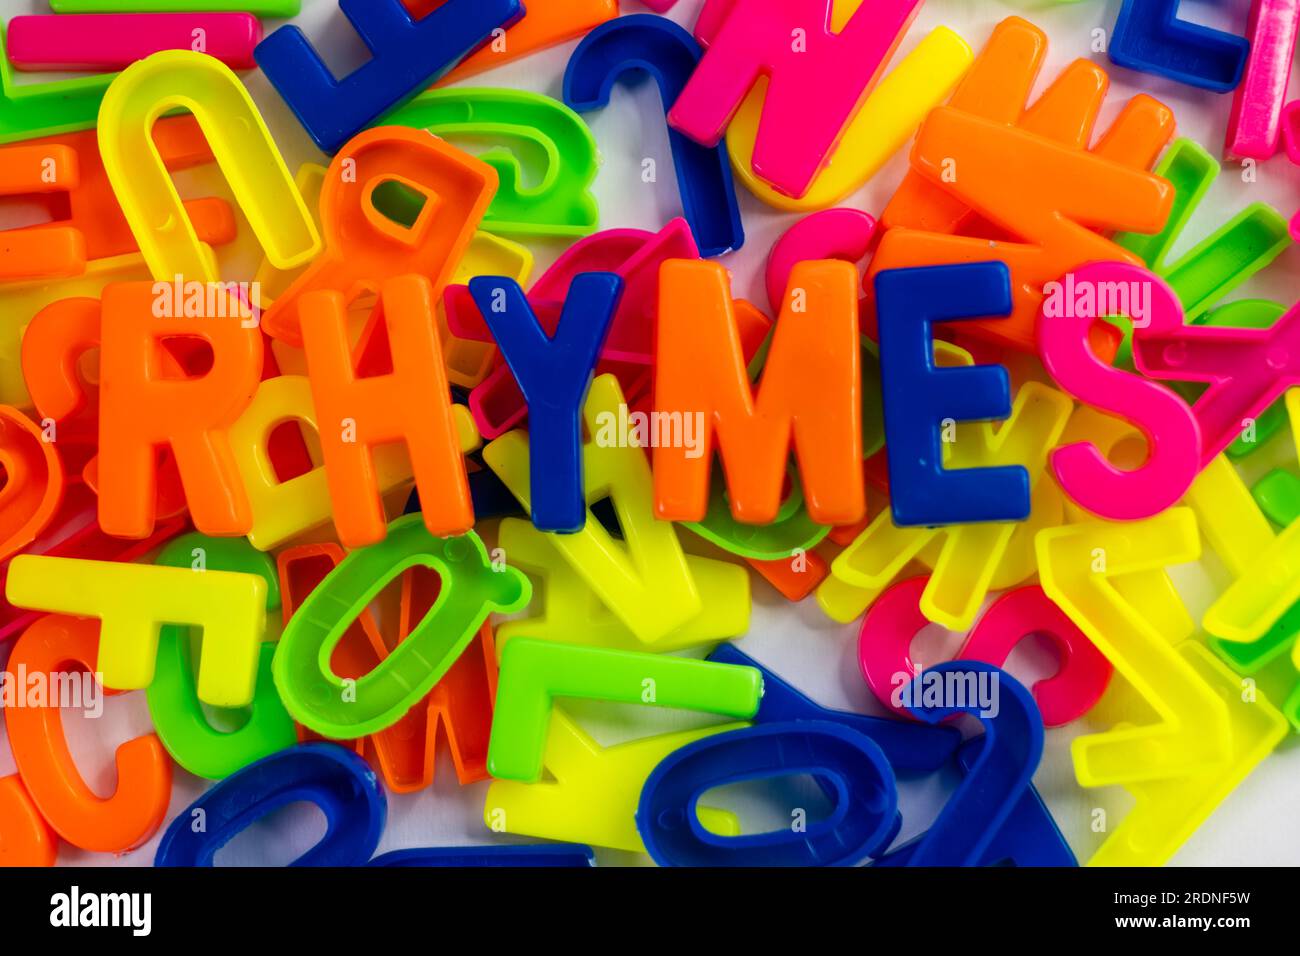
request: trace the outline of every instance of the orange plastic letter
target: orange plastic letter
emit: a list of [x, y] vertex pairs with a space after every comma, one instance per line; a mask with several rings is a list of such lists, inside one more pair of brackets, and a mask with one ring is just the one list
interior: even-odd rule
[[15, 762], [33, 801], [50, 826], [66, 841], [89, 851], [121, 853], [138, 847], [149, 840], [164, 820], [172, 794], [172, 763], [155, 734], [138, 737], [121, 745], [116, 752], [117, 788], [113, 796], [101, 799], [84, 781], [75, 764], [65, 738], [59, 702], [68, 686], [53, 679], [71, 662], [80, 665], [82, 689], [94, 681], [91, 663], [98, 658], [98, 621], [49, 614], [32, 625], [15, 644], [8, 666], [11, 672], [27, 676], [18, 693], [27, 693], [36, 677], [43, 679], [49, 699], [41, 706], [4, 707], [5, 719]]
[[341, 292], [313, 292], [303, 300], [301, 326], [338, 539], [348, 548], [364, 547], [382, 541], [387, 531], [373, 459], [375, 445], [405, 441], [420, 494], [426, 527], [436, 536], [462, 535], [472, 527], [474, 518], [465, 466], [453, 416], [436, 320], [434, 286], [422, 275], [407, 275], [386, 282], [371, 322], [376, 331], [386, 327], [393, 373], [359, 378], [348, 340], [346, 302]]
[[763, 525], [777, 520], [791, 441], [797, 454], [808, 512], [816, 523], [837, 525], [858, 522], [866, 512], [863, 476], [857, 275], [854, 264], [831, 260], [799, 263], [793, 270], [756, 399], [751, 388], [737, 328], [728, 272], [715, 262], [671, 259], [661, 269], [655, 400], [656, 415], [681, 419], [681, 434], [700, 429], [698, 442], [659, 442], [653, 454], [657, 517], [677, 521], [701, 521], [706, 514], [715, 437], [722, 455], [732, 513], [737, 521]]
[[[79, 231], [69, 226], [56, 226], [36, 229], [9, 230], [0, 252], [0, 280], [75, 276], [84, 272], [87, 258], [85, 239]], [[61, 192], [78, 182], [79, 174], [76, 153], [67, 147], [24, 144], [5, 149], [0, 167], [0, 195], [10, 196]]]
[[[50, 206], [54, 221], [10, 231], [10, 238], [39, 242], [38, 236], [75, 231], [84, 239], [84, 260], [110, 258], [138, 252], [138, 246], [110, 184], [99, 151], [97, 130], [92, 129], [34, 140], [0, 149], [0, 168], [13, 171], [2, 175], [6, 184], [23, 171], [22, 159], [26, 154], [40, 157], [40, 184], [32, 183], [27, 189], [15, 184], [15, 192], [58, 196]], [[162, 119], [153, 127], [153, 138], [163, 164], [168, 170], [181, 170], [213, 162], [213, 154], [194, 117], [186, 115]], [[184, 205], [200, 240], [213, 244], [228, 243], [235, 238], [236, 222], [229, 203], [214, 196], [186, 201]], [[42, 275], [51, 274], [49, 261], [43, 265]], [[63, 160], [70, 152], [73, 161], [70, 165]]]
[[[302, 297], [313, 291], [338, 290], [350, 299], [361, 290], [377, 291], [386, 279], [414, 273], [431, 279], [438, 299], [453, 275], [498, 187], [498, 176], [492, 167], [422, 130], [399, 127], [382, 127], [361, 132], [337, 154], [329, 169], [319, 198], [325, 249], [262, 317], [267, 334], [295, 346], [303, 345], [298, 313]], [[386, 199], [381, 191], [402, 193], [414, 191], [423, 202], [408, 225], [383, 213], [375, 204]]]
[[[157, 287], [167, 296], [176, 295], [171, 284], [142, 282], [109, 285], [103, 296], [100, 386], [99, 522], [105, 533], [126, 538], [145, 538], [153, 531], [156, 514], [156, 448], [169, 444], [175, 455], [194, 525], [202, 533], [214, 536], [244, 536], [252, 528], [252, 514], [227, 433], [250, 403], [260, 380], [264, 353], [262, 336], [255, 327], [246, 327], [237, 302], [218, 312], [224, 317], [159, 316]], [[211, 347], [213, 359], [210, 371], [198, 378], [176, 379], [164, 377], [164, 339], [200, 337]]]
[[887, 232], [871, 264], [870, 274], [902, 266], [1005, 260], [1012, 272], [1014, 295], [1012, 316], [1003, 320], [970, 322], [963, 330], [1021, 351], [1035, 350], [1035, 323], [1045, 284], [1092, 260], [1136, 261], [1136, 257], [1089, 228], [1124, 229], [1144, 233], [1160, 231], [1172, 207], [1173, 188], [1166, 180], [1082, 150], [1072, 149], [1028, 132], [943, 106], [931, 112], [919, 134], [912, 155], [912, 167], [977, 210], [997, 226], [1027, 241], [1009, 242], [898, 229]]
[[[867, 298], [873, 298], [873, 277], [880, 269], [1000, 259], [1012, 269], [1014, 300], [1011, 318], [967, 323], [962, 331], [1023, 351], [1034, 352], [1034, 321], [1045, 283], [1090, 260], [1137, 261], [1100, 233], [1126, 221], [1143, 222], [1134, 232], [1157, 232], [1168, 215], [1173, 191], [1165, 180], [1145, 172], [1174, 133], [1173, 111], [1144, 93], [1132, 98], [1106, 130], [1093, 141], [1094, 130], [1108, 90], [1108, 75], [1094, 63], [1077, 59], [1059, 74], [1035, 102], [1027, 102], [1047, 53], [1047, 35], [1022, 18], [1010, 17], [1000, 23], [945, 109], [933, 111], [918, 136], [909, 171], [881, 216], [886, 231], [868, 274]], [[1109, 361], [1118, 345], [1118, 332], [1106, 326], [1098, 328], [1094, 351]]]

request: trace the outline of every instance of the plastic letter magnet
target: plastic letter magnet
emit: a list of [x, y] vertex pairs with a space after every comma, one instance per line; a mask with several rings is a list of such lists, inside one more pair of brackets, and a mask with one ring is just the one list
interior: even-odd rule
[[1240, 82], [1251, 45], [1245, 38], [1176, 18], [1181, 0], [1124, 0], [1107, 49], [1111, 61], [1123, 67], [1169, 78], [1181, 83], [1221, 93], [1233, 90]]
[[[351, 549], [381, 542], [386, 532], [379, 468], [387, 446], [403, 443], [416, 486], [424, 491], [422, 516], [430, 533], [448, 537], [469, 531], [474, 522], [462, 450], [477, 443], [474, 436], [461, 433], [450, 397], [435, 316], [436, 293], [427, 277], [410, 273], [384, 282], [366, 321], [362, 343], [354, 348], [349, 343], [348, 309], [342, 292], [314, 292], [305, 299], [302, 325], [312, 404], [320, 422], [351, 422], [352, 430], [329, 428], [318, 432], [335, 528], [340, 542]], [[376, 365], [384, 360], [389, 370], [379, 374]], [[468, 428], [467, 414], [460, 421]]]
[[[1091, 308], [1058, 309], [1050, 317], [1045, 302], [1037, 326], [1037, 345], [1046, 371], [1071, 395], [1090, 406], [1131, 422], [1141, 431], [1147, 445], [1146, 461], [1136, 469], [1121, 469], [1113, 465], [1097, 445], [1088, 440], [1065, 443], [1051, 452], [1051, 465], [1061, 489], [1076, 503], [1099, 517], [1123, 521], [1152, 517], [1177, 503], [1189, 489], [1201, 466], [1202, 431], [1191, 409], [1174, 391], [1156, 382], [1118, 369], [1092, 349], [1089, 331], [1095, 324]], [[1102, 287], [1150, 289], [1150, 321], [1165, 311], [1181, 323], [1183, 309], [1169, 285], [1149, 272], [1127, 263], [1097, 260], [1066, 274], [1058, 284], [1067, 302]]]
[[449, 0], [423, 17], [413, 17], [398, 0], [339, 0], [339, 7], [372, 54], [372, 59], [342, 80], [336, 79], [299, 28], [287, 24], [270, 35], [254, 50], [257, 63], [321, 150], [332, 155], [363, 128], [430, 85], [488, 39], [496, 28], [510, 25], [524, 12], [521, 0]]
[[575, 277], [553, 335], [547, 334], [516, 281], [501, 277], [475, 277], [468, 286], [528, 404], [531, 516], [540, 531], [574, 533], [582, 530], [587, 512], [583, 484], [581, 416], [594, 370], [623, 293], [623, 280], [614, 273], [585, 273]]
[[1250, 51], [1242, 81], [1235, 92], [1226, 135], [1225, 154], [1231, 157], [1265, 160], [1273, 156], [1279, 145], [1282, 116], [1300, 24], [1300, 5], [1294, 0], [1254, 0], [1248, 28]]
[[[660, 763], [646, 780], [635, 818], [648, 853], [661, 865], [694, 866], [846, 866], [858, 863], [894, 831], [898, 795], [893, 772], [880, 749], [865, 736], [841, 724], [822, 721], [797, 721], [765, 724], [706, 737], [677, 750]], [[701, 825], [697, 807], [703, 794], [718, 787], [808, 773], [831, 784], [836, 807], [828, 818], [808, 823], [806, 831], [794, 833], [793, 828], [737, 837], [714, 834]]]
[[[147, 843], [165, 820], [172, 789], [172, 764], [157, 736], [148, 733], [120, 744], [113, 755], [117, 784], [114, 793], [103, 798], [84, 781], [66, 741], [61, 702], [70, 698], [69, 687], [81, 687], [81, 704], [87, 717], [102, 715], [104, 688], [96, 681], [94, 663], [99, 641], [96, 621], [48, 614], [32, 624], [16, 642], [8, 660], [6, 696], [10, 695], [10, 682], [28, 681], [17, 693], [29, 693], [38, 675], [49, 687], [63, 687], [41, 706], [8, 706], [3, 708], [5, 725], [14, 760], [33, 805], [48, 824], [65, 841], [91, 852], [123, 853]], [[5, 816], [0, 825], [17, 825], [18, 820]]]
[[9, 57], [16, 68], [25, 71], [120, 70], [161, 50], [196, 50], [197, 39], [202, 36], [203, 52], [236, 69], [250, 69], [254, 67], [253, 51], [263, 34], [258, 18], [247, 12], [145, 13], [13, 17], [9, 23]]
[[1011, 314], [1012, 305], [1011, 282], [1008, 266], [998, 261], [882, 271], [875, 277], [887, 452], [894, 523], [899, 526], [930, 526], [990, 521], [1023, 521], [1031, 511], [1031, 485], [1028, 470], [1021, 466], [1004, 466], [947, 471], [943, 466], [942, 424], [946, 421], [971, 421], [1007, 418], [1011, 412], [1010, 377], [1005, 367], [935, 368], [931, 326], [937, 323]]
[[[155, 867], [213, 866], [216, 853], [253, 822], [290, 803], [308, 801], [320, 808], [327, 820], [327, 832], [317, 845], [288, 865], [321, 867], [360, 866], [369, 861], [379, 843], [386, 819], [386, 799], [375, 774], [361, 757], [335, 744], [309, 743], [286, 749], [248, 766], [210, 788], [175, 819], [164, 834], [155, 857]], [[206, 826], [197, 830], [192, 824], [200, 813]]]
[[655, 408], [702, 415], [704, 428], [700, 454], [659, 442], [653, 453], [657, 516], [661, 519], [698, 522], [706, 517], [714, 450], [723, 459], [730, 512], [740, 523], [768, 524], [778, 519], [793, 445], [808, 513], [816, 523], [833, 525], [859, 522], [866, 510], [862, 463], [861, 393], [858, 274], [852, 263], [830, 260], [801, 262], [794, 268], [756, 389], [749, 378], [728, 271], [717, 262], [672, 260], [661, 267], [654, 393]]
[[[345, 292], [362, 288], [379, 289], [386, 280], [416, 273], [432, 282], [434, 295], [440, 297], [470, 245], [499, 183], [493, 167], [423, 130], [387, 125], [361, 133], [334, 158], [320, 190], [319, 207], [325, 249], [292, 283], [261, 317], [265, 333], [296, 347], [304, 345], [298, 316], [301, 299], [311, 292]], [[377, 207], [382, 188], [395, 183], [424, 201], [410, 225], [395, 221]]]
[[954, 661], [928, 669], [902, 690], [902, 700], [919, 720], [936, 724], [955, 714], [977, 715], [986, 728], [984, 748], [953, 796], [949, 800], [909, 861], [910, 866], [978, 866], [994, 839], [1023, 800], [1042, 755], [1044, 739], [1043, 722], [1031, 695], [1021, 684], [997, 667], [978, 661]]
[[158, 566], [24, 554], [12, 559], [5, 584], [7, 599], [16, 606], [87, 618], [98, 617], [102, 621], [95, 669], [108, 686], [121, 690], [144, 689], [154, 680], [160, 632], [167, 624], [190, 624], [203, 627], [204, 637], [199, 666], [197, 696], [213, 706], [241, 707], [253, 701], [258, 655], [266, 627], [267, 580], [255, 574]]
[[178, 275], [189, 281], [219, 282], [215, 258], [198, 237], [153, 135], [159, 118], [176, 107], [193, 113], [250, 227], [275, 267], [288, 270], [310, 262], [321, 249], [321, 240], [311, 216], [258, 109], [240, 79], [219, 60], [187, 49], [163, 51], [137, 62], [119, 74], [106, 93], [99, 115], [98, 138], [103, 166], [154, 280], [172, 283]]
[[488, 771], [495, 778], [534, 784], [541, 779], [554, 698], [576, 697], [613, 702], [693, 710], [744, 719], [756, 714], [762, 694], [762, 675], [753, 668], [655, 654], [568, 645], [521, 637], [510, 640], [502, 652], [496, 705], [488, 758]]
[[[85, 234], [66, 221], [5, 230], [0, 255], [0, 281], [8, 282], [49, 278], [69, 278], [83, 275], [87, 270], [88, 244]], [[81, 157], [67, 144], [47, 142], [16, 144], [0, 151], [0, 195], [30, 198], [43, 197], [48, 205], [52, 193], [70, 194], [82, 187], [82, 178], [89, 178], [89, 171], [83, 172]]]
[[[175, 285], [145, 282], [113, 283], [104, 290], [101, 308], [98, 483], [100, 525], [106, 533], [140, 539], [151, 535], [160, 512], [159, 500], [173, 480], [157, 464], [159, 451], [168, 452], [183, 487], [183, 501], [197, 530], [215, 536], [245, 535], [252, 529], [253, 515], [230, 440], [230, 430], [251, 404], [262, 375], [265, 347], [256, 325], [238, 316], [236, 299], [217, 299], [188, 315], [160, 315], [160, 295], [171, 295]], [[201, 339], [210, 358], [205, 372], [191, 376], [169, 374], [164, 362], [168, 339], [179, 339], [192, 346]]]
[[[508, 567], [496, 572], [482, 542], [475, 533], [440, 540], [428, 533], [419, 514], [402, 516], [390, 525], [387, 538], [379, 544], [351, 552], [304, 601], [283, 632], [273, 663], [274, 681], [287, 708], [300, 723], [331, 739], [351, 739], [383, 730], [400, 720], [439, 680], [456, 661], [491, 612], [512, 613], [526, 607], [531, 597], [531, 583], [521, 571]], [[416, 565], [428, 566], [440, 576], [441, 591], [434, 607], [380, 665], [356, 682], [355, 695], [345, 694], [343, 682], [329, 667], [330, 656], [355, 619], [397, 574]]]
[[[494, 168], [501, 182], [481, 226], [499, 244], [498, 236], [588, 236], [599, 226], [599, 210], [591, 187], [599, 170], [599, 154], [593, 134], [581, 117], [566, 105], [542, 94], [519, 90], [454, 88], [427, 91], [383, 118], [383, 124], [423, 129], [449, 140], [494, 146], [479, 153], [481, 160]], [[523, 159], [539, 154], [544, 160], [534, 182], [525, 182]], [[499, 267], [469, 269], [468, 275], [497, 274]], [[461, 269], [471, 264], [468, 253]], [[511, 148], [495, 147], [499, 140]], [[392, 195], [393, 200], [405, 198], [400, 194]]]
[[792, 197], [802, 198], [875, 83], [920, 8], [918, 0], [884, 0], [863, 5], [838, 32], [832, 30], [832, 0], [782, 0], [733, 0], [729, 5], [715, 0], [704, 9], [696, 34], [706, 40], [707, 52], [668, 115], [670, 124], [704, 145], [716, 144], [746, 96], [763, 75], [768, 79], [767, 93], [756, 136], [752, 164], [755, 174]]
[[[1036, 634], [1050, 639], [1060, 663], [1057, 672], [1033, 685], [1032, 691], [1046, 727], [1061, 726], [1083, 716], [1097, 704], [1108, 686], [1114, 669], [1078, 626], [1036, 584], [1003, 592], [984, 612], [953, 658], [982, 661], [1001, 667], [1022, 640]], [[909, 712], [896, 698], [898, 676], [916, 675], [917, 666], [911, 658], [911, 648], [918, 633], [931, 622], [923, 609], [925, 592], [933, 585], [933, 578], [913, 577], [891, 587], [874, 601], [862, 622], [858, 647], [859, 664], [864, 678], [882, 704], [906, 716]]]
[[[666, 111], [681, 94], [703, 54], [698, 43], [685, 28], [660, 16], [636, 14], [609, 21], [589, 33], [575, 49], [565, 73], [563, 99], [570, 108], [582, 113], [608, 106], [613, 87], [627, 74], [642, 70], [657, 82]], [[702, 256], [713, 257], [742, 247], [744, 235], [726, 141], [712, 147], [702, 146], [675, 129], [669, 128], [669, 139], [685, 216], [690, 225]]]
[[[761, 201], [782, 211], [809, 212], [834, 208], [874, 178], [883, 166], [911, 140], [930, 111], [944, 102], [970, 67], [975, 55], [961, 35], [943, 25], [931, 29], [880, 81], [858, 108], [804, 196], [797, 199], [784, 195], [759, 178], [753, 168], [754, 153], [766, 103], [766, 87], [760, 84], [751, 90], [728, 127], [726, 138], [737, 180]], [[864, 6], [864, 0], [835, 0], [832, 29], [837, 29]]]

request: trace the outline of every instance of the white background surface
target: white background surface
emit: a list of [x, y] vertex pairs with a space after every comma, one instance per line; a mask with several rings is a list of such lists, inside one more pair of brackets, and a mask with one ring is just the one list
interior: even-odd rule
[[[1221, 152], [1230, 99], [1112, 66], [1103, 54], [1090, 53], [1093, 28], [1111, 29], [1119, 9], [1119, 0], [1012, 4], [989, 0], [929, 0], [899, 49], [895, 64], [935, 25], [955, 28], [978, 51], [999, 19], [1020, 14], [1045, 29], [1051, 42], [1038, 92], [1074, 57], [1092, 58], [1111, 71], [1112, 89], [1098, 129], [1109, 123], [1129, 96], [1143, 90], [1175, 109], [1179, 136], [1190, 136], [1216, 155]], [[610, 108], [588, 117], [604, 158], [596, 188], [603, 226], [657, 229], [680, 212], [659, 93], [648, 83], [633, 91], [617, 88]], [[857, 626], [829, 622], [812, 599], [792, 607], [755, 576], [753, 626], [740, 646], [819, 701], [833, 707], [883, 714], [859, 675], [856, 659]], [[1290, 740], [1236, 790], [1173, 860], [1178, 865], [1300, 863], [1300, 755]], [[389, 796], [389, 822], [379, 852], [407, 847], [525, 841], [489, 833], [481, 822], [486, 783], [461, 788], [444, 751], [432, 787], [415, 795]], [[1130, 803], [1120, 790], [1085, 791], [1075, 782], [1067, 748], [1072, 737], [1097, 728], [1084, 722], [1049, 732], [1046, 753], [1035, 782], [1081, 861], [1086, 861], [1104, 837], [1089, 830], [1092, 808], [1105, 807], [1116, 822]], [[118, 743], [152, 729], [142, 691], [109, 700], [104, 720], [65, 715], [72, 751], [89, 784], [105, 796], [116, 786], [112, 755]], [[1250, 201], [1269, 201], [1288, 217], [1300, 203], [1300, 174], [1280, 156], [1260, 167], [1257, 183], [1242, 183], [1238, 165], [1229, 163], [1173, 253], [1188, 248]], [[284, 864], [310, 847], [324, 831], [324, 817], [311, 806], [292, 806], [262, 821], [218, 854], [220, 864]], [[725, 260], [735, 275], [736, 293], [765, 304], [761, 271], [768, 249], [799, 216], [776, 212], [745, 194], [741, 196], [748, 245]], [[338, 74], [365, 61], [364, 49], [331, 0], [307, 0], [298, 22]], [[696, 723], [696, 716], [576, 704], [571, 710], [603, 743]], [[290, 167], [325, 160], [259, 72], [245, 79]], [[523, 87], [557, 97], [572, 43], [473, 78], [462, 85]], [[956, 781], [938, 776], [902, 786], [903, 839], [925, 830]], [[1177, 569], [1175, 577], [1197, 618], [1229, 580], [1211, 553], [1201, 565]], [[1264, 295], [1291, 305], [1300, 258], [1294, 248], [1232, 298]], [[1243, 35], [1248, 13], [1247, 1], [1188, 2], [1182, 4], [1181, 16]], [[906, 148], [846, 204], [878, 215], [905, 169]], [[766, 800], [752, 792], [734, 797], [749, 830], [789, 819], [789, 801]], [[116, 858], [60, 845], [59, 863], [88, 865], [150, 865], [157, 847], [157, 836], [138, 851]], [[1007, 667], [1026, 684], [1053, 672], [1052, 656], [1041, 647], [1021, 645]], [[259, 258], [242, 221], [239, 248], [221, 250], [226, 279], [250, 280]], [[931, 627], [913, 649], [928, 661], [945, 660], [961, 639]], [[217, 173], [207, 170], [178, 178], [185, 195], [228, 194]], [[168, 823], [207, 786], [178, 768]], [[1283, 438], [1252, 460], [1246, 474], [1253, 480], [1267, 463], [1295, 460], [1288, 438]], [[0, 0], [0, 14], [48, 13], [44, 0]], [[532, 243], [539, 259], [535, 277], [564, 247], [564, 243]], [[692, 25], [702, 0], [681, 0], [671, 17]], [[656, 157], [661, 182], [648, 186], [639, 179], [643, 157]], [[646, 864], [640, 855], [599, 851], [601, 863]], [[15, 772], [6, 741], [0, 740], [0, 775]], [[645, 12], [637, 0], [623, 0], [624, 13]]]

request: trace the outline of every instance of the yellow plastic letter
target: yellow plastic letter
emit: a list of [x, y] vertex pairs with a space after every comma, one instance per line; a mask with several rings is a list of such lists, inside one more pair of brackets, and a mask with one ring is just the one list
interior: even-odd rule
[[1085, 788], [1184, 776], [1222, 767], [1231, 752], [1230, 722], [1225, 703], [1174, 648], [1168, 636], [1157, 631], [1140, 611], [1124, 600], [1110, 578], [1196, 560], [1200, 555], [1200, 541], [1193, 512], [1178, 507], [1141, 522], [1122, 523], [1093, 521], [1042, 531], [1038, 536], [1039, 570], [1044, 591], [1062, 608], [1161, 718], [1155, 725], [1131, 726], [1074, 739], [1072, 749], [1078, 779]]
[[[805, 195], [798, 199], [779, 193], [754, 173], [752, 163], [759, 121], [765, 101], [766, 79], [761, 79], [742, 104], [728, 128], [727, 142], [735, 174], [764, 203], [783, 210], [811, 212], [835, 206], [862, 186], [913, 136], [928, 112], [942, 103], [973, 62], [973, 52], [964, 39], [952, 30], [940, 25], [933, 30], [880, 81], [850, 122], [839, 143]], [[852, 16], [863, 0], [837, 0], [834, 16], [835, 30]]]
[[61, 614], [98, 618], [102, 621], [97, 669], [102, 673], [104, 685], [119, 690], [143, 689], [153, 681], [161, 627], [167, 624], [189, 625], [203, 628], [197, 692], [200, 700], [217, 707], [242, 707], [253, 701], [261, 644], [265, 633], [267, 584], [260, 575], [208, 570], [198, 554], [191, 569], [20, 554], [11, 561], [5, 595], [16, 606]]
[[[589, 509], [584, 529], [576, 534], [547, 534], [556, 548], [617, 616], [642, 642], [656, 642], [701, 613], [701, 600], [673, 525], [655, 518], [653, 486], [650, 465], [639, 447], [604, 447], [592, 440], [584, 448], [584, 476], [587, 499], [590, 504], [609, 497], [614, 505], [626, 547], [607, 532]], [[488, 444], [482, 457], [526, 508], [530, 505], [528, 439], [515, 430]], [[597, 435], [604, 416], [616, 415], [624, 397], [614, 376], [604, 375], [594, 379], [583, 415], [591, 435]]]
[[321, 249], [321, 237], [258, 110], [238, 77], [218, 59], [192, 51], [172, 50], [156, 53], [127, 67], [110, 86], [99, 111], [99, 148], [111, 184], [155, 281], [171, 281], [177, 276], [210, 283], [219, 281], [212, 255], [199, 240], [151, 136], [155, 121], [174, 107], [192, 111], [202, 129], [244, 215], [274, 265], [285, 270], [309, 262]]
[[[705, 737], [750, 726], [742, 722], [653, 736], [603, 748], [577, 726], [558, 706], [553, 712], [545, 752], [545, 766], [555, 780], [528, 784], [504, 780], [493, 781], [488, 791], [484, 813], [485, 823], [495, 831], [517, 833], [548, 839], [589, 844], [632, 852], [646, 852], [634, 820], [641, 791], [648, 776], [669, 753]], [[732, 813], [700, 806], [699, 818], [705, 829], [722, 836], [740, 835], [739, 821]]]

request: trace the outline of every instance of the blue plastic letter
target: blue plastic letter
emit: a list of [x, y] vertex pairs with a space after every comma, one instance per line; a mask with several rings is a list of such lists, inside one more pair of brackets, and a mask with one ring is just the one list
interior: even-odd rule
[[540, 531], [574, 533], [583, 530], [586, 513], [582, 459], [581, 413], [597, 361], [623, 293], [623, 280], [615, 273], [585, 273], [574, 277], [553, 337], [542, 326], [517, 282], [505, 277], [476, 277], [469, 281], [470, 292], [489, 327], [528, 404], [532, 521]]
[[[318, 805], [327, 818], [327, 832], [318, 844], [289, 865], [318, 867], [361, 866], [369, 861], [378, 845], [386, 819], [386, 799], [374, 772], [362, 757], [333, 743], [307, 743], [283, 750], [247, 766], [209, 789], [171, 822], [160, 843], [154, 866], [165, 867], [212, 866], [216, 852], [258, 819], [286, 805], [306, 800]], [[201, 818], [203, 826], [194, 825]]]
[[[897, 817], [897, 793], [894, 775], [881, 750], [867, 737], [838, 723], [823, 721], [795, 721], [759, 725], [703, 738], [668, 755], [646, 779], [636, 816], [638, 829], [648, 852], [660, 866], [851, 866], [863, 860], [894, 833]], [[767, 833], [732, 837], [716, 835], [701, 826], [696, 807], [705, 792], [724, 785], [807, 773], [831, 783], [836, 803], [830, 817]]]
[[978, 866], [1014, 812], [1021, 806], [1041, 757], [1045, 737], [1041, 716], [1029, 692], [1017, 681], [993, 665], [975, 661], [953, 661], [926, 670], [903, 690], [903, 701], [917, 718], [933, 724], [962, 713], [978, 716], [985, 727], [985, 741], [967, 775], [911, 855], [908, 866]]
[[[584, 113], [608, 106], [613, 86], [627, 74], [642, 70], [657, 82], [666, 114], [691, 77], [703, 53], [698, 43], [685, 28], [666, 18], [650, 14], [635, 14], [610, 20], [590, 32], [577, 47], [568, 63], [563, 86], [563, 100], [574, 111]], [[743, 246], [744, 234], [728, 150], [724, 139], [714, 148], [705, 147], [670, 127], [669, 137], [684, 213], [703, 257], [714, 257]]]
[[1177, 15], [1180, 0], [1124, 0], [1116, 21], [1108, 49], [1111, 61], [1123, 67], [1169, 78], [1181, 83], [1221, 93], [1233, 90], [1240, 82], [1250, 49], [1250, 43], [1246, 38], [1179, 19]]
[[1002, 366], [935, 368], [931, 329], [935, 323], [1010, 314], [1012, 306], [1010, 274], [1005, 263], [990, 262], [885, 270], [875, 277], [886, 441], [893, 520], [897, 526], [933, 526], [988, 521], [1021, 521], [1030, 514], [1030, 483], [1028, 471], [1019, 465], [947, 471], [943, 466], [943, 423], [1007, 418], [1011, 412], [1010, 378]]
[[255, 60], [322, 151], [332, 155], [366, 126], [426, 88], [485, 42], [496, 28], [511, 25], [523, 12], [522, 0], [449, 0], [437, 9], [416, 20], [398, 0], [339, 0], [339, 7], [372, 54], [372, 60], [341, 80], [336, 79], [298, 26], [284, 25], [261, 42], [254, 51]]

